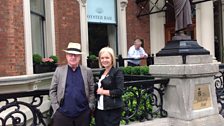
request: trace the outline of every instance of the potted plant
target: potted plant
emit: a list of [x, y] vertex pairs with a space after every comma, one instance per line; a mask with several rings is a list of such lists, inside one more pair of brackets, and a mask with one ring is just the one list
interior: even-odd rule
[[91, 68], [99, 68], [99, 65], [97, 56], [93, 54], [92, 54], [88, 56], [87, 59], [87, 66]]
[[39, 64], [41, 64], [42, 60], [42, 56], [41, 56], [38, 54], [33, 54], [33, 63], [34, 65]]
[[149, 67], [147, 66], [133, 66], [135, 67], [131, 66], [126, 66], [128, 67], [120, 67], [120, 68], [123, 72], [125, 76], [125, 81], [141, 80], [147, 79], [151, 78], [150, 79], [154, 78], [148, 74], [149, 72]]
[[58, 59], [57, 56], [53, 56], [53, 55], [49, 57], [45, 58], [43, 58], [38, 54], [34, 54], [33, 57], [33, 61], [34, 73], [40, 73], [51, 72], [55, 71], [55, 70], [57, 66]]

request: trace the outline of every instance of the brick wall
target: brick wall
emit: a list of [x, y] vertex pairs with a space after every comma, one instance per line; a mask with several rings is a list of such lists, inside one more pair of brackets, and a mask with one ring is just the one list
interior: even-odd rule
[[0, 3], [0, 54], [0, 76], [6, 76], [21, 75], [25, 74], [25, 69], [26, 71], [25, 64], [25, 60], [24, 39], [24, 35], [23, 14], [23, 9], [22, 0], [1, 0]]
[[56, 53], [58, 57], [59, 55], [59, 63], [65, 63], [65, 54], [62, 50], [66, 48], [69, 41], [77, 42], [81, 42], [80, 23], [80, 15], [79, 4], [77, 0], [55, 0], [54, 3], [55, 22], [56, 41]]
[[147, 53], [150, 53], [150, 31], [149, 33], [150, 28], [149, 19], [149, 15], [145, 16], [144, 16], [137, 18], [137, 16], [136, 16], [139, 10], [138, 6], [137, 5], [134, 0], [130, 0], [128, 1], [127, 10], [127, 42], [128, 40], [127, 46], [128, 48], [133, 45], [134, 40], [136, 37], [140, 37], [140, 38], [144, 39], [144, 48]]

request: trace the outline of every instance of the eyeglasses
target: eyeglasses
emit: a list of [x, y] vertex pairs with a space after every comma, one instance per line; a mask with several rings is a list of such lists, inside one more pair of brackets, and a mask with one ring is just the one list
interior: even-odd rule
[[67, 53], [67, 56], [71, 57], [75, 56], [74, 57], [80, 56], [80, 54], [73, 54]]

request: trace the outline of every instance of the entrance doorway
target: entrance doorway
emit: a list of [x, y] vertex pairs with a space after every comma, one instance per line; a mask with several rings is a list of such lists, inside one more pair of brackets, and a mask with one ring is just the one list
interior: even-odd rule
[[88, 28], [89, 46], [89, 54], [95, 55], [98, 56], [99, 51], [104, 47], [108, 46], [114, 49], [116, 55], [117, 49], [117, 44], [116, 29], [116, 25], [112, 24], [102, 24], [90, 23], [88, 24]]

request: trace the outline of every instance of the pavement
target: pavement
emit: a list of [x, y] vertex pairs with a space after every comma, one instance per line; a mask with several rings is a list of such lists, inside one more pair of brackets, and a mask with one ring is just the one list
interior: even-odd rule
[[138, 121], [134, 122], [131, 122], [127, 125], [119, 125], [122, 126], [168, 126], [169, 123], [168, 118], [155, 118], [155, 119], [147, 121], [141, 122], [136, 122]]

